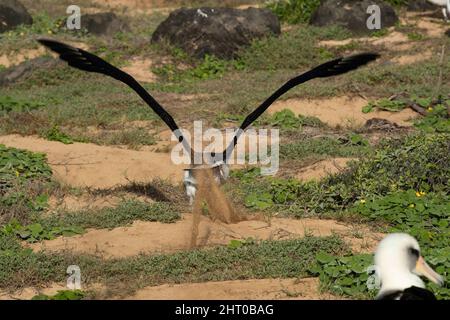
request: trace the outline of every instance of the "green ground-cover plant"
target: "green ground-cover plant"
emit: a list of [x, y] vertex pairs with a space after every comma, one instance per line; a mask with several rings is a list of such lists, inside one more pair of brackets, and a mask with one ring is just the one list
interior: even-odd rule
[[410, 136], [398, 138], [392, 138], [380, 143], [378, 147], [366, 157], [350, 163], [348, 169], [335, 175], [328, 176], [319, 181], [300, 182], [293, 179], [288, 180], [279, 178], [257, 176], [254, 179], [255, 169], [251, 169], [248, 179], [245, 172], [237, 174], [233, 173], [232, 177], [236, 179], [239, 187], [233, 191], [238, 197], [242, 197], [250, 208], [263, 208], [283, 212], [288, 215], [299, 216], [314, 214], [331, 213], [335, 214], [353, 205], [356, 201], [370, 197], [387, 195], [392, 192], [412, 189], [426, 192], [449, 193], [450, 166], [450, 140], [448, 134], [431, 134], [417, 133]]
[[87, 228], [113, 228], [128, 225], [137, 220], [146, 221], [156, 221], [164, 223], [172, 223], [180, 219], [181, 215], [177, 208], [172, 204], [163, 202], [147, 203], [131, 200], [123, 200], [118, 206], [110, 208], [106, 208], [98, 210], [90, 209], [75, 212], [65, 211], [57, 212], [44, 217], [36, 215], [30, 218], [31, 223], [23, 225], [16, 219], [11, 219], [7, 224], [0, 228], [0, 232], [9, 235], [14, 235], [23, 240], [30, 242], [36, 242], [44, 240], [50, 240], [60, 236], [71, 236], [84, 233]]
[[439, 247], [445, 244], [449, 245], [450, 229], [450, 196], [445, 194], [427, 193], [422, 191], [410, 190], [405, 191], [400, 191], [391, 193], [383, 197], [376, 197], [373, 199], [362, 199], [356, 203], [349, 211], [365, 216], [372, 220], [381, 221], [386, 221], [390, 224], [389, 232], [403, 231], [408, 233], [415, 237], [422, 245], [428, 248]]
[[[426, 116], [419, 119], [414, 122], [415, 127], [426, 132], [433, 133], [431, 132], [444, 133], [450, 133], [450, 116], [447, 107], [443, 105], [438, 105], [427, 109], [428, 112]], [[450, 101], [447, 101], [447, 105], [450, 105]]]
[[80, 300], [86, 297], [86, 293], [80, 290], [57, 290], [59, 291], [55, 294], [50, 296], [49, 295], [41, 294], [35, 296], [30, 300]]
[[57, 125], [53, 125], [52, 127], [43, 134], [43, 137], [51, 141], [56, 141], [61, 142], [65, 144], [73, 144], [74, 140], [67, 134], [61, 131], [60, 127]]
[[45, 228], [39, 223], [35, 223], [23, 226], [16, 220], [12, 220], [0, 230], [2, 232], [8, 235], [11, 234], [18, 236], [20, 239], [25, 240], [29, 242], [35, 242], [45, 240], [50, 240], [55, 238], [58, 236], [72, 236], [72, 235], [84, 233], [84, 229], [78, 226], [60, 227]]
[[46, 208], [48, 197], [46, 193], [50, 183], [52, 172], [46, 161], [46, 155], [44, 154], [31, 152], [14, 148], [10, 148], [0, 144], [0, 224], [7, 223], [10, 219], [15, 217], [23, 221], [29, 221], [33, 213], [39, 212]]
[[322, 252], [316, 253], [316, 263], [308, 270], [312, 276], [318, 276], [321, 283], [321, 289], [332, 292], [333, 294], [350, 296], [357, 299], [366, 299], [373, 298], [378, 290], [369, 290], [367, 285], [370, 274], [367, 269], [373, 264], [373, 256], [370, 254], [362, 254], [342, 257], [338, 257]]

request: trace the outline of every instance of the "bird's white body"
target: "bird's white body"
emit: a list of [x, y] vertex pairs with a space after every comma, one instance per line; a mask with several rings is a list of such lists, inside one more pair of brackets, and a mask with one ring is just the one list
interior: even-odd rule
[[385, 237], [378, 245], [375, 255], [376, 272], [381, 281], [381, 286], [378, 297], [390, 292], [402, 292], [406, 289], [413, 287], [422, 288], [426, 287], [419, 275], [425, 276], [439, 285], [443, 285], [443, 278], [431, 269], [421, 256], [419, 244], [415, 238], [405, 233], [394, 233]]
[[375, 254], [375, 264], [377, 268], [377, 273], [381, 280], [381, 288], [378, 294], [379, 296], [388, 291], [403, 290], [412, 286], [423, 288], [425, 287], [424, 283], [419, 276], [413, 273], [415, 262], [410, 261], [406, 248], [411, 247], [419, 251], [420, 250], [418, 242], [412, 237], [406, 234], [398, 233], [387, 235], [379, 244]]
[[444, 16], [446, 21], [449, 21], [450, 15], [450, 0], [428, 0], [429, 2], [439, 6], [443, 6], [444, 7], [442, 10]]

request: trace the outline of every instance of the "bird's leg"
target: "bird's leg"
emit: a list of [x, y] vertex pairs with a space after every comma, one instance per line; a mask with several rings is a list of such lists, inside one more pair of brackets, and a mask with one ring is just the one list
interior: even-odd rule
[[446, 22], [450, 21], [449, 20], [448, 14], [447, 13], [447, 9], [445, 8], [443, 8], [442, 11]]

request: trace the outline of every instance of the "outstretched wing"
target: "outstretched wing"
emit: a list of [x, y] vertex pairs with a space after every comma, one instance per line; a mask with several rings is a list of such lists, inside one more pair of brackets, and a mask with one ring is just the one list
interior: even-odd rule
[[277, 99], [285, 93], [296, 86], [316, 78], [323, 78], [342, 74], [358, 68], [378, 58], [380, 54], [372, 53], [364, 53], [346, 57], [342, 57], [325, 63], [314, 68], [309, 71], [289, 80], [281, 87], [277, 90], [259, 106], [250, 114], [246, 117], [234, 137], [233, 140], [223, 153], [222, 157], [223, 161], [227, 161], [227, 155], [230, 156], [232, 151], [236, 144], [241, 133], [250, 125]]
[[180, 142], [185, 140], [180, 131], [172, 116], [149, 94], [132, 76], [117, 68], [95, 55], [81, 49], [70, 46], [60, 42], [48, 39], [38, 39], [39, 42], [51, 50], [59, 54], [60, 59], [64, 60], [71, 66], [81, 70], [103, 74], [114, 78], [126, 84], [136, 92], [170, 128], [178, 138]]

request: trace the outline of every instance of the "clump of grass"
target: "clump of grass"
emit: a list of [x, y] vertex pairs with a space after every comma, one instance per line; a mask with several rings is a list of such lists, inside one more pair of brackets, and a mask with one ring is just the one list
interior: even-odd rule
[[13, 112], [19, 113], [22, 112], [30, 112], [42, 108], [45, 104], [36, 101], [20, 100], [16, 99], [9, 96], [0, 96], [0, 116], [6, 116], [8, 113]]
[[147, 145], [152, 145], [156, 144], [156, 140], [154, 135], [150, 133], [146, 129], [142, 128], [133, 128], [131, 129], [127, 129], [109, 132], [110, 131], [105, 131], [91, 137], [87, 136], [83, 137], [83, 140], [86, 141], [93, 142], [100, 145], [125, 145], [131, 147], [129, 148], [138, 149], [142, 146]]
[[286, 22], [292, 24], [309, 22], [310, 18], [314, 11], [318, 8], [320, 4], [320, 0], [272, 0], [267, 3], [267, 7], [275, 13], [281, 21]]
[[177, 208], [169, 203], [160, 202], [148, 203], [132, 200], [121, 201], [118, 206], [111, 208], [104, 208], [100, 210], [86, 210], [74, 212], [61, 212], [57, 215], [49, 216], [40, 220], [40, 223], [47, 228], [77, 226], [84, 228], [113, 228], [130, 224], [135, 220], [148, 221], [156, 221], [166, 223], [172, 223], [180, 219], [181, 215]]
[[313, 156], [342, 157], [356, 157], [368, 155], [372, 150], [368, 143], [368, 141], [358, 134], [350, 134], [344, 139], [340, 139], [329, 137], [323, 137], [310, 139], [300, 142], [291, 143], [280, 146], [280, 159], [294, 159], [298, 160]]
[[[93, 283], [105, 283], [115, 287], [125, 282], [129, 291], [139, 287], [169, 283], [185, 283], [245, 279], [274, 278], [281, 278], [305, 276], [308, 268], [314, 263], [315, 252], [322, 251], [335, 255], [340, 255], [348, 253], [348, 247], [339, 237], [307, 237], [302, 239], [278, 241], [246, 241], [243, 246], [234, 247], [222, 246], [205, 249], [198, 249], [170, 254], [142, 255], [130, 258], [104, 260], [93, 256], [80, 255], [35, 253], [28, 249], [18, 249], [14, 246], [7, 249], [0, 249], [0, 288], [12, 290], [32, 286], [65, 281], [67, 265], [77, 264], [83, 272], [83, 279], [88, 279]], [[4, 242], [0, 235], [0, 243]]]
[[60, 142], [64, 144], [73, 144], [74, 140], [67, 134], [62, 131], [61, 130], [59, 126], [55, 124], [50, 129], [46, 131], [43, 135], [44, 138], [50, 141], [56, 141]]

